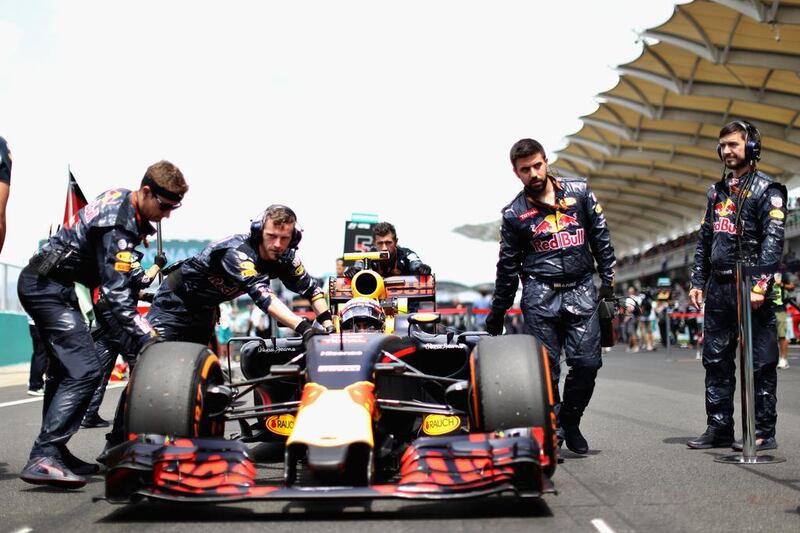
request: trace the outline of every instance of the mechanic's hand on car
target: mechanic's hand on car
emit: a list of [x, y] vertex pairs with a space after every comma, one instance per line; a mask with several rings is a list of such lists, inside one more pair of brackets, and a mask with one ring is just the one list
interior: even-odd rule
[[347, 268], [344, 273], [344, 276], [348, 278], [353, 278], [356, 274], [362, 270], [362, 268], [358, 266], [354, 265]]
[[308, 343], [309, 339], [314, 336], [319, 335], [328, 335], [329, 333], [325, 330], [313, 327], [312, 322], [305, 318], [294, 328], [295, 332], [302, 336], [304, 344]]
[[491, 335], [501, 335], [503, 331], [504, 323], [504, 313], [499, 313], [493, 310], [491, 310], [486, 317], [485, 326], [486, 331]]
[[429, 266], [425, 264], [420, 264], [417, 270], [418, 274], [421, 275], [430, 275], [432, 271], [430, 266]]
[[165, 340], [154, 332], [153, 334], [144, 335], [140, 337], [140, 347], [139, 354], [143, 353], [147, 349], [154, 344], [162, 342]]
[[165, 253], [162, 252], [157, 254], [156, 255], [154, 259], [154, 264], [160, 268], [158, 269], [163, 269], [163, 268], [166, 264], [168, 261], [167, 257]]
[[600, 300], [610, 299], [614, 298], [614, 287], [615, 286], [603, 283], [600, 288], [598, 292], [598, 296]]

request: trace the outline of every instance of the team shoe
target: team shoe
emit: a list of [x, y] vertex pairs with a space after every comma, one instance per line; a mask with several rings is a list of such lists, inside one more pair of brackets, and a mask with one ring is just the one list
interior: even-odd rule
[[28, 483], [36, 485], [45, 485], [62, 488], [75, 489], [83, 487], [87, 482], [86, 478], [76, 474], [64, 465], [62, 461], [54, 457], [38, 457], [28, 461], [20, 475], [20, 479]]
[[100, 465], [96, 463], [90, 463], [82, 460], [73, 455], [66, 446], [62, 446], [60, 449], [62, 461], [67, 468], [68, 468], [74, 473], [81, 476], [85, 476], [98, 474], [100, 470]]
[[564, 441], [568, 449], [574, 453], [582, 455], [588, 453], [589, 450], [588, 443], [580, 431], [578, 424], [565, 424], [562, 426], [564, 438]]
[[780, 358], [778, 363], [777, 366], [778, 369], [786, 369], [790, 366], [787, 359]]
[[[757, 438], [755, 442], [756, 446], [756, 451], [761, 451], [775, 449], [778, 447], [776, 439], [773, 436], [768, 438]], [[734, 441], [732, 445], [732, 449], [739, 452], [743, 451], [743, 443], [742, 439]]]
[[43, 387], [38, 389], [28, 389], [27, 392], [28, 395], [38, 397], [43, 397], [44, 395], [44, 391]]
[[81, 423], [81, 426], [88, 429], [93, 428], [103, 428], [110, 427], [111, 423], [101, 417], [97, 414], [92, 415], [84, 417]]
[[687, 442], [687, 447], [694, 449], [704, 449], [724, 447], [728, 447], [732, 445], [734, 440], [732, 435], [720, 434], [716, 431], [710, 428], [709, 428], [700, 436]]

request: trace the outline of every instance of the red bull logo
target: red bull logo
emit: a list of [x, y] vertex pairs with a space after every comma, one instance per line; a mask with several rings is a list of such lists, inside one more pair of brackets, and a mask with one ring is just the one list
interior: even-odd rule
[[715, 213], [720, 217], [726, 217], [732, 215], [736, 213], [736, 206], [734, 202], [729, 198], [724, 201], [716, 203], [714, 207]]
[[553, 234], [553, 236], [549, 239], [535, 240], [532, 245], [536, 252], [548, 251], [576, 246], [580, 246], [584, 244], [584, 228], [579, 228], [574, 235], [569, 233], [568, 231], [562, 231]]
[[556, 214], [546, 216], [539, 224], [532, 228], [533, 234], [535, 236], [546, 234], [554, 234], [572, 226], [580, 226], [580, 225], [576, 217], [558, 212], [554, 213]]
[[732, 234], [736, 234], [736, 228], [734, 222], [727, 218], [721, 218], [713, 223], [713, 229], [714, 233], [721, 232]]

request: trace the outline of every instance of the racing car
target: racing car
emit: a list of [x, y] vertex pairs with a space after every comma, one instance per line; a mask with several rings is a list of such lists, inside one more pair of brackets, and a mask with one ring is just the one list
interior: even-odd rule
[[[367, 268], [352, 278], [331, 278], [329, 289], [330, 306], [337, 312], [336, 333], [311, 337], [306, 344], [301, 338], [241, 339], [241, 381], [226, 379], [231, 373], [208, 347], [186, 342], [158, 342], [141, 353], [129, 383], [125, 423], [129, 440], [107, 454], [106, 499], [117, 504], [148, 499], [194, 502], [225, 502], [262, 499], [369, 498], [443, 499], [511, 493], [525, 499], [556, 491], [552, 482], [558, 455], [547, 357], [539, 343], [529, 335], [488, 336], [483, 332], [436, 331], [440, 316], [434, 312], [406, 313], [407, 308], [435, 302], [435, 276], [397, 276], [384, 278]], [[284, 453], [282, 480], [261, 476], [247, 443], [281, 442]], [[236, 435], [226, 429], [226, 423], [239, 423]]]

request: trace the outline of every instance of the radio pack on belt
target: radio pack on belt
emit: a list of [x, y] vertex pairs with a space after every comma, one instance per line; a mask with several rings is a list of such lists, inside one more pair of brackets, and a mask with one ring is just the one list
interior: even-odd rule
[[59, 249], [52, 249], [36, 255], [31, 261], [32, 266], [35, 266], [36, 272], [42, 276], [46, 277], [55, 269], [60, 265], [72, 254], [73, 250]]

